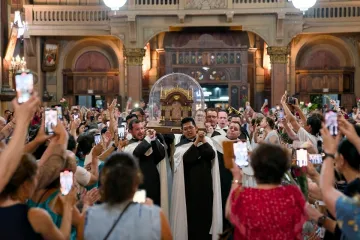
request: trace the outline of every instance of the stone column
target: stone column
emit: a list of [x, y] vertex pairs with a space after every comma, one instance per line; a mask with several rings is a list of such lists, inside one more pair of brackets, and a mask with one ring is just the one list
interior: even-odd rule
[[271, 106], [275, 106], [276, 104], [280, 104], [280, 101], [282, 96], [287, 89], [287, 66], [289, 50], [289, 47], [268, 47], [267, 50], [269, 56], [270, 54], [271, 70]]
[[[10, 83], [9, 68], [10, 70], [10, 61], [6, 60], [5, 59], [6, 50], [9, 42], [8, 37], [9, 39], [9, 31], [8, 24], [9, 26], [8, 5], [8, 1], [0, 1], [0, 57], [0, 75], [1, 88], [0, 101], [2, 101], [2, 105], [6, 104], [5, 101], [10, 101], [15, 95], [15, 91], [11, 88]], [[2, 106], [5, 107], [7, 106]]]
[[126, 56], [127, 68], [127, 96], [132, 98], [135, 102], [139, 102], [142, 96], [142, 66], [143, 58], [145, 54], [145, 49], [143, 48], [131, 48], [125, 49], [124, 47], [124, 55]]

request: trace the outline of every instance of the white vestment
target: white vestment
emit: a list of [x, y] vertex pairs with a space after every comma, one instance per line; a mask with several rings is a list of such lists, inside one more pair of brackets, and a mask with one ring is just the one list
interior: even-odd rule
[[[170, 220], [171, 228], [174, 240], [187, 240], [188, 238], [187, 214], [186, 209], [185, 184], [184, 173], [183, 156], [186, 152], [193, 144], [192, 142], [176, 147], [174, 155], [174, 167], [173, 186], [171, 200], [172, 198], [171, 205]], [[222, 213], [221, 187], [220, 182], [220, 177], [218, 161], [215, 147], [214, 147], [210, 138], [206, 137], [206, 141], [210, 144], [215, 152], [215, 157], [212, 162], [212, 176], [213, 196], [212, 219], [212, 225], [208, 232], [212, 235], [212, 240], [216, 240], [220, 237], [218, 235], [223, 232]], [[181, 135], [177, 134], [175, 136], [175, 145], [180, 142]]]
[[[167, 168], [171, 167], [167, 167], [167, 163], [166, 158], [165, 158], [158, 163], [157, 168], [159, 172], [160, 178], [160, 183], [161, 203], [161, 207], [164, 213], [167, 218], [169, 215], [169, 204], [168, 183], [168, 173]], [[141, 142], [142, 141], [137, 141], [126, 146], [123, 150], [123, 152], [127, 153], [132, 154], [136, 148]], [[150, 147], [145, 154], [145, 156], [149, 156], [153, 153], [152, 147]], [[150, 138], [148, 136], [144, 138], [150, 145], [151, 143]]]

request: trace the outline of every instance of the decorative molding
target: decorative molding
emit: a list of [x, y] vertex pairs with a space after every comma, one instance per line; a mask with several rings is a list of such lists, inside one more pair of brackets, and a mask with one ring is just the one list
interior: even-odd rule
[[187, 15], [183, 14], [178, 14], [179, 21], [180, 23], [184, 23], [185, 21], [185, 16]]
[[228, 12], [226, 13], [227, 21], [228, 22], [230, 23], [233, 22], [234, 12], [232, 11], [233, 12]]
[[145, 56], [145, 49], [143, 48], [130, 48], [128, 49], [124, 49], [124, 55], [125, 55], [127, 60], [127, 64], [130, 66], [141, 66], [143, 61], [143, 57]]
[[267, 50], [267, 52], [270, 57], [270, 62], [273, 64], [279, 63], [282, 64], [287, 64], [288, 60], [288, 55], [290, 52], [290, 51], [289, 47], [268, 47]]
[[128, 16], [128, 20], [129, 34], [129, 41], [133, 43], [137, 41], [137, 30], [136, 17], [134, 16]]
[[216, 9], [220, 9], [227, 8], [227, 0], [187, 0], [185, 5], [185, 9], [199, 9], [203, 10]]

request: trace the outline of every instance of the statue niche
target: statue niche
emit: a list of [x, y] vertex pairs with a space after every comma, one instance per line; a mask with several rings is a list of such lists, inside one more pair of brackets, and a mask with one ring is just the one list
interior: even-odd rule
[[192, 106], [193, 102], [192, 89], [186, 90], [182, 88], [176, 87], [177, 88], [172, 88], [168, 90], [163, 90], [161, 87], [160, 97], [161, 111], [161, 115], [160, 124], [168, 126], [181, 126], [181, 120], [186, 117], [192, 117]]

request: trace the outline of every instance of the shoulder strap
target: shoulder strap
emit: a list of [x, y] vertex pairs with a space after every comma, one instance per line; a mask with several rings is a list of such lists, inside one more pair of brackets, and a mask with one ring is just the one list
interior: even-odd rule
[[120, 220], [123, 215], [131, 204], [133, 204], [133, 202], [129, 202], [131, 203], [128, 203], [124, 209], [120, 214], [118, 218], [116, 220], [103, 240], [107, 240]]

